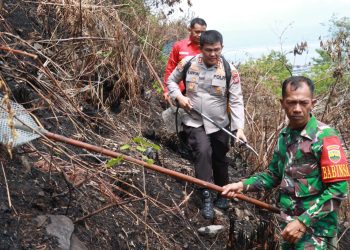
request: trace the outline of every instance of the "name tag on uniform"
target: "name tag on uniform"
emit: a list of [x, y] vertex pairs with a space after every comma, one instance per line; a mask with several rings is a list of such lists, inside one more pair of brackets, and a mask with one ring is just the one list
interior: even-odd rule
[[322, 181], [325, 183], [335, 182], [342, 181], [350, 179], [350, 173], [349, 168], [346, 157], [340, 142], [339, 138], [336, 136], [330, 136], [332, 137], [327, 137], [323, 139], [323, 148], [321, 158], [321, 165]]

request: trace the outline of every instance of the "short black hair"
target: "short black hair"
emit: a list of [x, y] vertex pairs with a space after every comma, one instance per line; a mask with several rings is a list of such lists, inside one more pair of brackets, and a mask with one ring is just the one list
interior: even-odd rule
[[204, 19], [200, 18], [197, 17], [197, 18], [192, 19], [190, 23], [190, 28], [194, 28], [195, 24], [198, 24], [202, 26], [207, 26], [207, 25]]
[[293, 91], [294, 90], [298, 89], [301, 85], [302, 82], [306, 83], [310, 90], [312, 97], [314, 94], [315, 86], [312, 80], [304, 76], [292, 76], [283, 81], [282, 86], [282, 98], [285, 97], [286, 93], [286, 89], [289, 84], [293, 87]]
[[203, 32], [200, 37], [200, 45], [201, 49], [204, 45], [205, 44], [213, 44], [219, 42], [220, 42], [221, 46], [223, 43], [223, 38], [220, 32], [219, 32], [215, 30], [210, 30]]

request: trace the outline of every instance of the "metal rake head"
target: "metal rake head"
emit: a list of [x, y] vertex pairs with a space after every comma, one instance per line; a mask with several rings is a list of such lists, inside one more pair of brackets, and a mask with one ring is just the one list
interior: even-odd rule
[[37, 124], [26, 109], [21, 105], [1, 96], [0, 97], [0, 143], [14, 147], [22, 145], [40, 137], [40, 135], [34, 131], [39, 128]]

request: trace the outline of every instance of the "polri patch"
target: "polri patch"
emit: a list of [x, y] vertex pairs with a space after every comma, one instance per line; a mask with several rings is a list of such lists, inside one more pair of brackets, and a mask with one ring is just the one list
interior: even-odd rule
[[235, 69], [231, 71], [231, 76], [232, 74], [231, 79], [231, 80], [234, 84], [238, 84], [240, 83], [240, 79], [238, 71]]
[[345, 154], [340, 141], [337, 136], [331, 136], [323, 139], [323, 148], [321, 158], [321, 168], [322, 180], [324, 183], [328, 183], [342, 181], [350, 179], [350, 173], [349, 168]]

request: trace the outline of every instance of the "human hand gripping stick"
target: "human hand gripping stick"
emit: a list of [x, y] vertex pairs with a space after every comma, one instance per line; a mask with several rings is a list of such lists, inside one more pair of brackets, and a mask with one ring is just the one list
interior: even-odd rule
[[234, 198], [238, 195], [237, 194], [243, 191], [243, 183], [244, 182], [240, 181], [239, 182], [228, 184], [224, 186], [223, 185], [223, 190], [221, 194], [224, 196], [227, 196], [229, 198]]
[[176, 99], [180, 107], [184, 109], [185, 111], [189, 112], [193, 107], [191, 100], [187, 97], [182, 95], [183, 94], [181, 94], [177, 96]]

